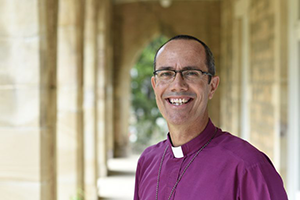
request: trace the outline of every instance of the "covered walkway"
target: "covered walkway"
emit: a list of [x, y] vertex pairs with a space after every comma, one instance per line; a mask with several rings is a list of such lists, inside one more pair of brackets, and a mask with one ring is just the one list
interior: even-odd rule
[[99, 179], [98, 184], [99, 191], [98, 192], [100, 199], [115, 200], [132, 200], [133, 198], [134, 189], [135, 173], [138, 156], [131, 156], [127, 158], [114, 158], [108, 160], [108, 170], [109, 172], [107, 177], [103, 177]]
[[[97, 200], [99, 192], [105, 198], [121, 198], [109, 196], [111, 190], [116, 196], [122, 191], [129, 192], [125, 196], [130, 197], [132, 184], [123, 184], [123, 180], [132, 183], [133, 164], [124, 160], [110, 160], [128, 156], [130, 151], [128, 128], [129, 124], [131, 83], [130, 71], [144, 48], [152, 41], [160, 36], [170, 37], [180, 34], [192, 35], [204, 41], [211, 49], [216, 59], [217, 73], [221, 79], [220, 86], [209, 106], [210, 115], [215, 125], [247, 140], [269, 156], [282, 176], [287, 189], [290, 200], [300, 200], [300, 47], [300, 0], [74, 0], [0, 0], [0, 199], [11, 200]], [[115, 168], [114, 163], [124, 162], [125, 169]]]

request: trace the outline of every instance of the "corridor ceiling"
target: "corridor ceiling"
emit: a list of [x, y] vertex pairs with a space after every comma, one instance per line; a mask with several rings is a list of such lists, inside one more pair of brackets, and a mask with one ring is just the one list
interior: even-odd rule
[[112, 1], [116, 4], [128, 3], [139, 2], [157, 2], [161, 1], [160, 2], [164, 1], [177, 2], [190, 2], [205, 1], [213, 2], [218, 1], [223, 1], [221, 0], [114, 0]]

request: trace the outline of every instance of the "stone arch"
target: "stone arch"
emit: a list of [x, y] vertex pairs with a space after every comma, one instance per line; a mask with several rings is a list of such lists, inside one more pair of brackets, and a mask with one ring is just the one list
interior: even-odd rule
[[[127, 56], [132, 58], [125, 62], [124, 62], [119, 72], [115, 70], [115, 76], [121, 82], [115, 82], [115, 95], [119, 97], [113, 101], [115, 101], [115, 112], [123, 111], [123, 115], [119, 116], [120, 117], [115, 116], [114, 120], [115, 126], [115, 144], [114, 142], [115, 148], [115, 156], [126, 156], [129, 150], [128, 147], [128, 139], [125, 131], [128, 130], [128, 121], [130, 105], [130, 93], [131, 95], [130, 87], [131, 79], [130, 75], [130, 71], [132, 67], [136, 62], [141, 54], [144, 48], [145, 49], [148, 44], [160, 35], [159, 33], [154, 33], [148, 38], [143, 38], [139, 46], [134, 46], [130, 51], [131, 53]], [[120, 130], [124, 130], [124, 135], [120, 135]], [[117, 119], [120, 124], [116, 123]], [[117, 148], [121, 146], [123, 148]]]

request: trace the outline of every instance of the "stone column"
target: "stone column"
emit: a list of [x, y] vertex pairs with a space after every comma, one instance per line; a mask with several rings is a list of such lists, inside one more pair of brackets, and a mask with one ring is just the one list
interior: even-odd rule
[[97, 45], [96, 35], [97, 27], [97, 15], [98, 1], [94, 0], [87, 0], [85, 8], [85, 25], [84, 48], [84, 135], [85, 179], [85, 200], [97, 200], [97, 180], [98, 176], [97, 161], [97, 132], [96, 125], [97, 121], [96, 102], [96, 80], [97, 75], [96, 71], [97, 63], [96, 51]]
[[56, 137], [57, 132], [56, 128], [57, 116], [57, 32], [58, 10], [58, 0], [40, 0], [39, 3], [40, 47], [40, 68], [40, 101], [39, 108], [40, 120], [39, 118], [40, 126], [40, 156], [41, 172], [40, 170], [41, 178], [41, 185], [40, 200], [57, 200], [57, 172]]
[[83, 120], [83, 41], [84, 1], [82, 0], [71, 1], [65, 0], [61, 0], [59, 5], [58, 44], [58, 116], [57, 123], [58, 135], [57, 139], [58, 157], [58, 199], [63, 200], [78, 197], [83, 198], [84, 184], [84, 170], [83, 165], [84, 161], [83, 156]]
[[274, 117], [276, 122], [275, 127], [275, 139], [274, 143], [275, 165], [279, 171], [284, 182], [287, 183], [287, 172], [288, 142], [287, 144], [288, 136], [288, 78], [289, 80], [288, 71], [288, 33], [287, 28], [288, 30], [288, 1], [275, 0], [275, 14], [276, 12], [275, 21], [275, 52], [275, 71], [276, 80], [275, 84], [276, 88], [275, 93], [273, 100], [276, 106], [276, 114]]
[[111, 11], [111, 0], [103, 0], [99, 2], [98, 17], [97, 44], [98, 44], [97, 51], [98, 55], [97, 72], [97, 114], [98, 148], [98, 167], [100, 176], [105, 176], [107, 173], [107, 161], [109, 154], [108, 152], [112, 152], [113, 131], [112, 130], [113, 97], [112, 94], [112, 75], [111, 42], [110, 43], [111, 37], [110, 19]]
[[0, 141], [0, 198], [7, 200], [56, 200], [56, 153], [55, 149], [56, 143], [56, 88], [57, 18], [57, 0], [29, 0], [22, 4], [18, 1], [12, 0], [4, 0], [0, 2], [0, 31], [1, 35], [0, 44]]
[[104, 9], [106, 10], [105, 19], [105, 36], [106, 34], [105, 39], [106, 43], [105, 44], [106, 60], [106, 64], [104, 65], [106, 70], [105, 73], [105, 100], [106, 104], [105, 109], [105, 132], [107, 137], [106, 142], [106, 154], [108, 159], [113, 157], [114, 141], [114, 136], [113, 119], [114, 121], [113, 114], [114, 109], [113, 100], [114, 98], [113, 93], [114, 89], [113, 88], [113, 72], [114, 74], [113, 67], [113, 48], [112, 39], [113, 41], [112, 33], [113, 33], [112, 29], [112, 25], [114, 22], [112, 20], [112, 14], [113, 12], [112, 5], [111, 1], [107, 0], [105, 2]]
[[[126, 42], [131, 43], [126, 40], [126, 33], [123, 29], [123, 24], [126, 20], [128, 15], [125, 16], [124, 13], [115, 6], [114, 11], [117, 13], [114, 13], [114, 24], [113, 28], [114, 32], [114, 56], [113, 54], [114, 63], [113, 70], [114, 68], [113, 81], [114, 90], [113, 93], [114, 97], [113, 99], [114, 113], [113, 117], [114, 127], [114, 157], [127, 157], [129, 149], [128, 146], [128, 128], [129, 124], [130, 98], [130, 79], [129, 72], [132, 62], [125, 62], [125, 57], [131, 57], [133, 50], [132, 52], [131, 46], [126, 49], [126, 56], [124, 49], [126, 48], [124, 44]], [[137, 46], [136, 41], [134, 41], [133, 46]], [[129, 29], [134, 27], [136, 24], [134, 26], [127, 29], [129, 32]], [[135, 39], [139, 39], [138, 35]], [[130, 67], [126, 66], [129, 65]]]
[[128, 139], [128, 130], [129, 122], [128, 122], [130, 107], [130, 76], [126, 76], [123, 74], [128, 73], [129, 75], [129, 71], [125, 70], [125, 66], [121, 64], [121, 68], [120, 71], [116, 71], [116, 73], [114, 76], [114, 89], [115, 87], [114, 94], [114, 137], [114, 156], [117, 157], [124, 157], [128, 156], [129, 152]]

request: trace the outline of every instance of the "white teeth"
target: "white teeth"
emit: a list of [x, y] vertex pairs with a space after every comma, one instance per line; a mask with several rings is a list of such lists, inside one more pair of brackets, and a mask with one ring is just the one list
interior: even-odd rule
[[188, 102], [188, 99], [170, 99], [171, 104], [179, 106], [177, 105], [181, 105], [184, 104]]

